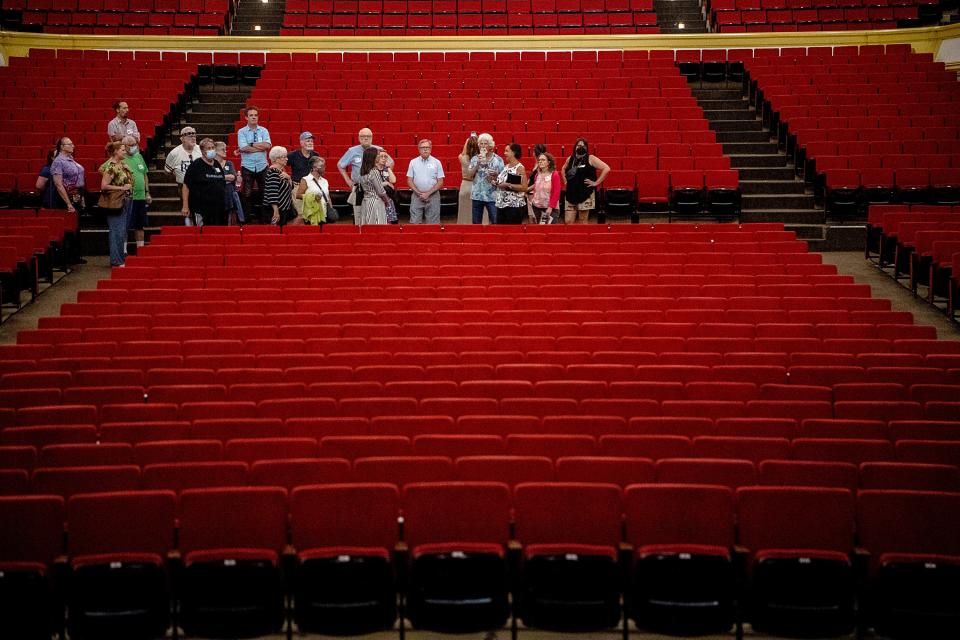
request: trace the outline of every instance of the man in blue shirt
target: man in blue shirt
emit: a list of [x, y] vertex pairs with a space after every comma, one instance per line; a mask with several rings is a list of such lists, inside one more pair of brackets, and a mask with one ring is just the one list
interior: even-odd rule
[[[373, 134], [371, 130], [365, 127], [358, 132], [359, 144], [349, 148], [337, 163], [338, 168], [346, 184], [352, 191], [355, 183], [360, 177], [360, 167], [363, 154], [366, 149], [372, 147], [382, 151], [380, 146], [372, 144]], [[359, 220], [360, 202], [355, 202], [353, 194], [348, 200], [353, 206], [355, 220]], [[392, 167], [394, 163], [392, 158], [388, 156], [387, 167]], [[351, 172], [349, 176], [345, 173], [348, 166]]]
[[[238, 152], [241, 158], [242, 189], [241, 193], [243, 209], [248, 215], [248, 219], [255, 218], [263, 222], [262, 207], [262, 197], [266, 172], [268, 166], [267, 153], [272, 146], [269, 131], [264, 127], [258, 125], [259, 113], [257, 107], [248, 107], [245, 111], [247, 125], [237, 132], [238, 142]], [[254, 181], [257, 185], [257, 196], [255, 203], [252, 199], [252, 193]]]

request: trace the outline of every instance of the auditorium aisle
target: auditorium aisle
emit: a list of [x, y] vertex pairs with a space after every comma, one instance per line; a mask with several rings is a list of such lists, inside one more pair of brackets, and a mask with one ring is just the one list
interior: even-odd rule
[[[853, 275], [857, 282], [872, 285], [873, 297], [890, 298], [894, 310], [913, 312], [915, 324], [936, 325], [939, 339], [960, 340], [960, 324], [949, 322], [946, 317], [923, 302], [915, 299], [907, 289], [897, 284], [886, 274], [881, 272], [863, 259], [863, 251], [823, 252], [823, 262], [837, 265], [839, 273]], [[102, 255], [88, 258], [88, 264], [75, 267], [72, 272], [47, 291], [32, 304], [27, 306], [0, 326], [0, 344], [15, 344], [16, 333], [21, 330], [37, 328], [39, 317], [58, 315], [61, 303], [75, 302], [79, 289], [96, 289], [98, 280], [109, 277], [108, 259]]]

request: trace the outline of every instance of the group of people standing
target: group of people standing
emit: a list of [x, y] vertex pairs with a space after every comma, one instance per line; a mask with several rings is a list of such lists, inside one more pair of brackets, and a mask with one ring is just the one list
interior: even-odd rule
[[459, 157], [463, 176], [459, 196], [458, 223], [520, 224], [526, 219], [531, 224], [550, 224], [559, 220], [560, 192], [565, 189], [564, 224], [587, 223], [590, 211], [596, 208], [596, 188], [606, 179], [611, 167], [589, 152], [587, 140], [577, 138], [573, 154], [567, 158], [561, 170], [557, 170], [555, 158], [542, 143], [535, 145], [533, 151], [536, 163], [529, 178], [521, 161], [522, 147], [514, 142], [504, 146], [502, 158], [496, 154], [494, 138], [489, 134], [483, 133], [478, 136], [472, 134], [466, 141]]
[[[244, 110], [247, 124], [237, 132], [238, 146], [233, 155], [241, 157], [239, 170], [227, 156], [226, 142], [205, 138], [196, 143], [196, 130], [188, 125], [180, 130], [181, 144], [167, 154], [165, 164], [167, 172], [173, 174], [181, 190], [181, 212], [187, 225], [254, 223], [283, 225], [301, 223], [318, 224], [335, 215], [330, 199], [328, 181], [324, 178], [325, 162], [314, 150], [313, 135], [307, 131], [300, 135], [301, 148], [290, 154], [285, 147], [273, 145], [267, 128], [259, 125], [259, 112], [254, 106]], [[289, 164], [292, 175], [285, 170]]]
[[[198, 144], [196, 129], [187, 125], [180, 130], [181, 143], [166, 155], [165, 170], [173, 176], [181, 192], [181, 211], [186, 225], [255, 223], [270, 224], [318, 224], [338, 220], [325, 174], [326, 162], [314, 149], [314, 135], [306, 130], [299, 135], [300, 148], [292, 152], [273, 144], [268, 129], [260, 125], [257, 107], [245, 108], [246, 125], [237, 132], [239, 167], [227, 158], [227, 143], [204, 137]], [[492, 135], [485, 133], [468, 137], [459, 156], [462, 171], [457, 222], [463, 224], [548, 224], [559, 221], [561, 195], [564, 191], [563, 223], [587, 222], [590, 211], [596, 208], [596, 189], [606, 178], [611, 167], [590, 153], [586, 139], [578, 138], [573, 152], [558, 170], [554, 156], [541, 143], [534, 147], [535, 165], [529, 176], [521, 162], [523, 150], [519, 144], [509, 142], [498, 156]], [[108, 218], [111, 265], [123, 266], [127, 233], [134, 229], [137, 243], [142, 246], [147, 207], [151, 201], [147, 163], [139, 152], [140, 134], [125, 102], [114, 103], [116, 117], [108, 123], [107, 160], [101, 165], [100, 206]], [[348, 199], [357, 225], [397, 223], [395, 162], [385, 150], [373, 143], [373, 132], [366, 127], [358, 132], [358, 144], [349, 148], [336, 165], [351, 192]], [[75, 210], [83, 206], [84, 169], [73, 157], [74, 142], [65, 136], [58, 141], [36, 183], [45, 207]], [[442, 162], [432, 155], [432, 141], [425, 138], [418, 141], [418, 155], [407, 164], [406, 185], [411, 194], [410, 223], [440, 223], [440, 194], [445, 178]]]

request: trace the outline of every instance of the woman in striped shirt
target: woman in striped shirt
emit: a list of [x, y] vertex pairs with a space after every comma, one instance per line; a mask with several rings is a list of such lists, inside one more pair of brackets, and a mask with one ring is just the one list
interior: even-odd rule
[[286, 147], [276, 146], [269, 151], [269, 157], [271, 164], [267, 171], [264, 185], [263, 204], [271, 207], [273, 212], [271, 224], [278, 224], [282, 226], [291, 221], [296, 215], [292, 202], [292, 178], [283, 170], [287, 163], [288, 153]]

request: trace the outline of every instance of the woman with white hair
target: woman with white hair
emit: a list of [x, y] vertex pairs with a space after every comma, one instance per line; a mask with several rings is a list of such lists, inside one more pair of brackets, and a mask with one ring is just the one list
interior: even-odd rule
[[484, 211], [488, 211], [490, 224], [497, 224], [497, 179], [504, 166], [504, 160], [494, 152], [495, 144], [493, 137], [488, 133], [482, 133], [478, 138], [479, 153], [472, 158], [463, 177], [474, 181], [471, 188], [472, 220], [473, 224], [482, 224]]
[[292, 179], [284, 170], [287, 163], [288, 152], [286, 148], [279, 146], [273, 146], [269, 152], [270, 165], [267, 170], [264, 186], [263, 205], [272, 208], [271, 224], [278, 224], [282, 226], [293, 220], [297, 215], [292, 203]]

